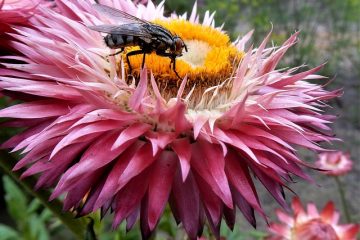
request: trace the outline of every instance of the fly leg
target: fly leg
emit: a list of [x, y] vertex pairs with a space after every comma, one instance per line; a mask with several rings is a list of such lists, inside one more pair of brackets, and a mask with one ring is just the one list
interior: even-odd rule
[[143, 56], [142, 65], [142, 69], [144, 69], [145, 59], [146, 53], [144, 52]]
[[169, 57], [171, 60], [170, 65], [170, 69], [172, 64], [172, 66], [173, 70], [177, 77], [181, 80], [183, 79], [179, 76], [179, 75], [176, 70], [176, 55], [162, 51], [156, 51], [156, 54], [160, 56], [167, 57]]
[[173, 64], [173, 70], [179, 79], [182, 80], [182, 79], [179, 75], [176, 70], [176, 59], [174, 56], [172, 59], [171, 57], [171, 61]]
[[131, 75], [132, 71], [132, 69], [129, 58], [131, 56], [142, 54], [144, 54], [143, 59], [142, 68], [144, 65], [145, 55], [147, 52], [141, 49], [142, 50], [137, 50], [130, 52], [126, 54], [126, 58], [129, 69], [129, 75]]
[[123, 52], [124, 50], [124, 48], [121, 48], [120, 50], [112, 54], [107, 55], [107, 57], [112, 56], [118, 55], [119, 54]]

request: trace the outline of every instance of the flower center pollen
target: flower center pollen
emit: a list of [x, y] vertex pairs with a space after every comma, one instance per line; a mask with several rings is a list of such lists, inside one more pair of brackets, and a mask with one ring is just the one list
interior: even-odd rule
[[182, 57], [178, 59], [187, 63], [194, 69], [194, 68], [203, 66], [205, 63], [206, 57], [208, 53], [211, 49], [211, 46], [207, 43], [202, 41], [196, 40], [185, 40], [185, 44], [186, 44], [188, 49], [192, 49], [190, 50], [192, 51], [184, 52]]
[[[229, 36], [219, 30], [212, 27], [193, 23], [183, 20], [157, 20], [153, 22], [167, 29], [175, 35], [181, 37], [187, 46], [188, 52], [183, 49], [183, 56], [176, 58], [176, 70], [182, 79], [187, 75], [187, 84], [184, 91], [185, 96], [193, 89], [191, 98], [194, 106], [198, 103], [206, 89], [219, 85], [231, 77], [241, 59], [245, 54], [239, 51], [231, 42]], [[159, 56], [154, 53], [146, 54], [145, 64], [153, 73], [159, 89], [162, 95], [166, 100], [175, 97], [182, 80], [178, 78], [170, 65], [170, 58]], [[132, 75], [138, 78], [141, 67], [143, 58], [142, 54], [129, 57], [132, 70]], [[138, 49], [139, 47], [127, 47], [122, 55], [125, 64], [126, 64], [125, 54]], [[128, 66], [125, 65], [125, 69], [128, 70]]]

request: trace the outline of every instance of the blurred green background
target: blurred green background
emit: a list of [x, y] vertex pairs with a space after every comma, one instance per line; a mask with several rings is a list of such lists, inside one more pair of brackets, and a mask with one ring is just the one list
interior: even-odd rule
[[[322, 63], [327, 62], [321, 74], [335, 79], [326, 88], [331, 89], [344, 88], [344, 95], [335, 101], [331, 102], [328, 111], [336, 114], [340, 117], [333, 126], [337, 135], [345, 141], [336, 144], [331, 148], [349, 151], [355, 163], [353, 171], [342, 179], [346, 184], [347, 195], [353, 220], [359, 222], [360, 218], [359, 208], [360, 190], [360, 168], [359, 163], [360, 147], [360, 0], [227, 0], [197, 0], [201, 20], [206, 10], [215, 11], [216, 26], [224, 25], [224, 30], [228, 32], [233, 40], [253, 29], [255, 30], [252, 41], [256, 47], [272, 28], [273, 33], [271, 38], [273, 45], [280, 45], [293, 33], [297, 30], [301, 31], [299, 43], [290, 50], [281, 64], [288, 67], [303, 65], [314, 67]], [[72, 239], [71, 234], [38, 201], [33, 199], [22, 187], [11, 181], [10, 177], [3, 177], [0, 189], [0, 232], [0, 240], [7, 239], [45, 240], [50, 239]], [[320, 209], [329, 200], [333, 200], [340, 210], [340, 206], [333, 180], [314, 171], [309, 172], [317, 182], [318, 186], [300, 182], [290, 186], [305, 201], [315, 201]], [[259, 219], [259, 231], [255, 231], [240, 217], [233, 233], [224, 227], [221, 234], [229, 239], [262, 239], [267, 225]], [[95, 223], [95, 229], [100, 235], [99, 239], [140, 239], [138, 228], [125, 235], [124, 226], [117, 231], [110, 231], [110, 219], [106, 219], [101, 225], [98, 221], [100, 216], [94, 215]], [[183, 231], [178, 229], [170, 214], [165, 214], [160, 224], [156, 239], [185, 239]], [[185, 12], [191, 13], [193, 2], [186, 0], [168, 0], [165, 4], [166, 14], [174, 12], [181, 14]], [[278, 207], [264, 189], [261, 194], [262, 203], [270, 217], [274, 217], [272, 209]], [[303, 152], [304, 158], [310, 161], [315, 161], [315, 153]], [[1, 141], [7, 138], [11, 133], [1, 130]], [[288, 199], [293, 194], [287, 191]], [[3, 99], [1, 103], [3, 107], [6, 103]]]

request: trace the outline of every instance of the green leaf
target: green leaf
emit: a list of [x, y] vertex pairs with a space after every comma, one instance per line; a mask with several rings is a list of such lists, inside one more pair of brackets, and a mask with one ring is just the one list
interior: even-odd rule
[[20, 237], [17, 231], [8, 226], [1, 224], [0, 225], [0, 239], [3, 240], [16, 240], [20, 239]]
[[31, 232], [31, 239], [42, 240], [48, 240], [50, 239], [49, 234], [45, 225], [45, 223], [36, 215], [34, 214], [30, 216], [30, 217], [28, 220], [29, 227]]
[[88, 240], [97, 240], [97, 239], [94, 229], [94, 220], [91, 218], [89, 218], [90, 220], [87, 226], [85, 234], [85, 238], [83, 239]]
[[40, 219], [45, 222], [46, 221], [48, 221], [52, 219], [53, 215], [53, 214], [49, 209], [45, 208], [41, 213], [40, 215]]
[[30, 204], [27, 209], [28, 214], [34, 213], [35, 212], [42, 206], [41, 202], [37, 199], [34, 199]]
[[251, 236], [256, 238], [257, 239], [262, 239], [268, 235], [269, 234], [260, 231], [252, 230], [254, 231], [250, 231], [249, 234]]
[[4, 176], [3, 178], [3, 182], [5, 191], [5, 199], [7, 207], [7, 210], [10, 215], [17, 223], [21, 225], [27, 221], [27, 200], [26, 196], [22, 191], [8, 176]]

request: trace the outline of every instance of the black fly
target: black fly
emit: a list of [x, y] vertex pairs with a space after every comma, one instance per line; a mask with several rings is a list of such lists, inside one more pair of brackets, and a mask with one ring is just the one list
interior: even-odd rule
[[157, 55], [170, 58], [173, 70], [178, 77], [181, 78], [176, 71], [176, 58], [182, 56], [182, 49], [188, 50], [183, 40], [178, 35], [173, 35], [170, 31], [163, 27], [138, 18], [119, 10], [100, 4], [95, 4], [94, 7], [98, 12], [110, 17], [119, 22], [119, 25], [110, 25], [110, 24], [94, 26], [89, 26], [90, 29], [100, 32], [107, 33], [104, 39], [107, 46], [112, 49], [121, 49], [112, 56], [123, 52], [125, 47], [132, 46], [139, 46], [141, 50], [135, 50], [127, 53], [126, 58], [130, 73], [131, 75], [132, 69], [130, 64], [129, 57], [134, 55], [143, 54], [142, 69], [144, 66], [146, 53], [147, 54], [155, 52]]

